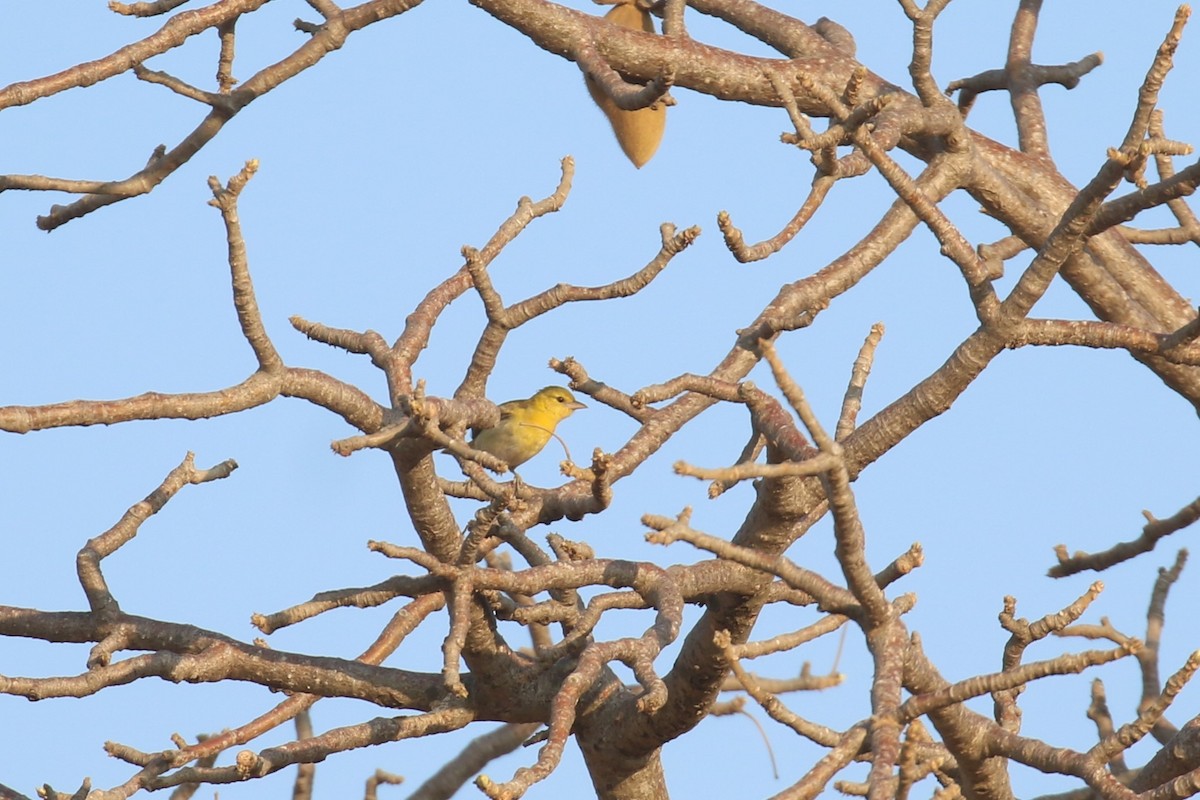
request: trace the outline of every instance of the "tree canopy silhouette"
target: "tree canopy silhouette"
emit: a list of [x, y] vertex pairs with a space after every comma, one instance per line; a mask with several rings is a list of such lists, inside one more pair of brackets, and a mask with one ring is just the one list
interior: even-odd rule
[[[157, 679], [173, 684], [237, 684], [278, 692], [269, 708], [243, 702], [205, 736], [155, 728], [150, 749], [114, 737], [104, 751], [122, 763], [121, 781], [38, 792], [53, 799], [126, 797], [169, 787], [183, 794], [262, 778], [296, 765], [295, 797], [313, 796], [316, 764], [466, 732], [458, 754], [431, 767], [408, 797], [448, 798], [461, 789], [499, 800], [536, 796], [574, 748], [583, 759], [594, 795], [611, 800], [666, 798], [665, 747], [684, 748], [710, 718], [756, 709], [806, 746], [780, 763], [774, 798], [807, 798], [834, 790], [870, 798], [935, 796], [1009, 800], [1019, 767], [1058, 777], [1072, 797], [1182, 799], [1200, 791], [1199, 717], [1173, 724], [1169, 711], [1200, 662], [1163, 656], [1169, 589], [1181, 578], [1186, 550], [1158, 570], [1157, 582], [1131, 588], [1149, 605], [1144, 630], [1094, 613], [1102, 582], [1073, 588], [1070, 601], [1022, 609], [1013, 594], [999, 611], [999, 636], [989, 620], [945, 607], [932, 632], [993, 665], [961, 678], [939, 650], [912, 582], [947, 544], [877, 536], [865, 499], [880, 465], [983, 380], [1005, 381], [997, 359], [1008, 350], [1055, 348], [1079, 357], [1102, 350], [1114, 383], [1131, 360], [1159, 394], [1200, 411], [1200, 317], [1187, 292], [1191, 275], [1173, 278], [1158, 254], [1200, 244], [1200, 225], [1187, 200], [1200, 178], [1190, 145], [1175, 138], [1161, 104], [1189, 14], [1182, 6], [1147, 50], [1139, 89], [1104, 112], [1121, 118], [1122, 134], [1080, 187], [1060, 171], [1041, 97], [1045, 86], [1076, 88], [1103, 62], [1098, 52], [1067, 64], [1032, 60], [1041, 0], [1019, 0], [1002, 65], [947, 82], [934, 79], [942, 0], [899, 0], [891, 37], [911, 42], [907, 79], [870, 70], [852, 34], [860, 19], [806, 20], [752, 0], [630, 0], [616, 18], [540, 0], [472, 0], [488, 32], [537, 56], [544, 76], [513, 71], [506, 88], [539, 115], [527, 130], [473, 112], [473, 86], [443, 82], [430, 62], [386, 64], [387, 80], [458, 106], [467, 130], [447, 123], [434, 104], [409, 105], [369, 138], [318, 142], [374, 159], [367, 179], [382, 194], [353, 199], [330, 189], [338, 180], [315, 158], [290, 172], [292, 181], [268, 209], [245, 210], [271, 166], [241, 152], [230, 177], [208, 179], [206, 247], [222, 247], [234, 320], [198, 330], [164, 319], [140, 324], [127, 353], [104, 348], [103, 356], [126, 363], [140, 390], [110, 396], [80, 373], [65, 369], [73, 399], [42, 397], [39, 376], [55, 369], [53, 352], [14, 364], [0, 402], [12, 471], [58, 428], [80, 458], [54, 490], [61, 501], [89, 479], [82, 464], [109, 456], [117, 441], [76, 429], [99, 425], [168, 432], [171, 444], [198, 431], [172, 421], [241, 425], [225, 441], [275, 452], [280, 488], [215, 526], [211, 537], [187, 537], [131, 575], [122, 558], [147, 544], [148, 525], [169, 529], [188, 502], [218, 509], [224, 486], [242, 480], [241, 454], [187, 454], [115, 522], [70, 538], [86, 608], [57, 610], [32, 591], [0, 607], [0, 636], [34, 642], [39, 655], [0, 659], [0, 693], [14, 699], [90, 698]], [[175, 314], [205, 307], [169, 254], [148, 253], [155, 270], [123, 274], [122, 254], [148, 241], [129, 234], [171, 225], [181, 253], [193, 234], [151, 208], [233, 137], [314, 139], [320, 124], [287, 122], [268, 134], [268, 96], [297, 92], [312, 117], [337, 116], [338, 99], [306, 82], [319, 71], [354, 70], [379, 78], [384, 64], [354, 65], [363, 47], [419, 23], [420, 0], [370, 0], [344, 9], [329, 0], [310, 0], [283, 40], [277, 6], [263, 1], [109, 3], [124, 44], [103, 54], [66, 53], [75, 63], [0, 87], [8, 117], [132, 79], [171, 97], [163, 117], [110, 101], [113, 124], [166, 134], [186, 114], [189, 130], [126, 164], [122, 177], [58, 178], [33, 172], [0, 175], [0, 192], [67, 193], [35, 222], [45, 232], [122, 230], [96, 256], [112, 296], [176, 297]], [[486, 168], [433, 185], [387, 173], [383, 164], [418, 173], [430, 156], [405, 140], [410, 130], [458, 142], [500, 164], [535, 154], [550, 163], [537, 138], [564, 107], [549, 86], [570, 71], [577, 95], [603, 108], [589, 119], [642, 170], [620, 174], [620, 190], [569, 223], [572, 237], [553, 260], [526, 245], [589, 191], [563, 157], [557, 181], [511, 211], [449, 222], [459, 240], [475, 237], [453, 267], [415, 268], [421, 231], [404, 210], [427, 204], [473, 208]], [[638, 194], [657, 201], [693, 190], [654, 181], [692, 102], [769, 112], [807, 186], [743, 174], [782, 220], [767, 237], [751, 244], [744, 231], [765, 224], [736, 211], [716, 214], [729, 285], [697, 274], [671, 283], [703, 240], [700, 226], [645, 219]], [[915, 313], [955, 321], [963, 334], [928, 342], [910, 356], [915, 378], [869, 402], [889, 299], [869, 284], [881, 270], [918, 258], [954, 275], [952, 292], [926, 292], [909, 277]], [[1200, 499], [1179, 496], [1166, 516], [1087, 552], [1043, 540], [1011, 555], [1059, 579], [1147, 559], [1159, 542], [1200, 517]], [[550, 419], [514, 416], [503, 375], [513, 353], [548, 355], [555, 374], [589, 407], [556, 432]], [[949, 447], [937, 457], [946, 470], [989, 486], [999, 504], [1039, 509], [995, 480], [1002, 462], [1087, 458], [1031, 437], [1007, 450]], [[874, 297], [877, 323], [841, 340], [837, 395], [824, 375], [818, 388], [803, 343], [849, 298]], [[302, 464], [318, 455], [313, 443], [333, 437], [332, 450], [392, 489], [306, 498]], [[1057, 675], [1109, 675], [1112, 661], [1136, 664], [1138, 697], [1111, 709], [1096, 676], [1089, 705], [1064, 705], [1053, 693], [1027, 700]], [[269, 273], [264, 291], [257, 226], [325, 255], [308, 282], [299, 265]], [[345, 506], [376, 508], [381, 532], [295, 529], [285, 507], [309, 502], [329, 507], [317, 528], [353, 518]], [[288, 310], [291, 332], [275, 327], [276, 287], [287, 284], [311, 309], [324, 291], [346, 292], [337, 320]], [[210, 595], [232, 596], [264, 638], [252, 640], [203, 621]], [[1090, 742], [1062, 741], [1023, 724], [1029, 709], [1091, 721]], [[1010, 101], [1014, 146], [974, 125], [988, 92]], [[468, 431], [528, 426], [546, 448], [534, 457]], [[834, 651], [839, 636], [858, 654], [852, 666], [751, 671]], [[671, 503], [672, 485], [703, 483], [726, 517]], [[466, 35], [446, 58], [503, 74], [507, 66]], [[64, 587], [67, 581], [13, 546], [9, 568]], [[383, 577], [332, 564], [365, 539]], [[339, 236], [386, 251], [397, 261], [351, 265]], [[938, 562], [933, 574], [1011, 571], [1013, 561]], [[618, 240], [638, 261], [597, 271], [587, 258]], [[932, 479], [906, 501], [926, 514], [951, 501]], [[754, 145], [713, 140], [689, 170]], [[288, 399], [304, 401], [304, 423], [266, 419]], [[310, 708], [349, 699], [332, 725], [315, 727]], [[304, 632], [333, 626], [368, 638], [365, 647]], [[1089, 438], [1138, 437], [1136, 415]], [[878, 210], [855, 199], [865, 181], [889, 192]], [[1061, 505], [1087, 504], [1091, 489], [1064, 481]], [[401, 779], [382, 768], [368, 777], [367, 796]], [[93, 324], [96, 336], [128, 312], [111, 306]], [[1042, 313], [1049, 292], [1070, 293], [1063, 313]], [[701, 786], [724, 762], [693, 758]], [[826, 719], [806, 699], [819, 691], [837, 707]], [[8, 761], [37, 743], [31, 735], [4, 746]], [[96, 119], [79, 112], [71, 134], [89, 136]], [[131, 226], [113, 221], [118, 207], [147, 217]], [[495, 145], [514, 137], [533, 143], [511, 154]], [[385, 222], [352, 231], [356, 211]], [[231, 336], [254, 363], [225, 356]], [[166, 345], [170, 358], [145, 358], [141, 348]], [[125, 710], [139, 724], [157, 726], [139, 706]], [[203, 368], [187, 352], [222, 354]], [[1127, 755], [1139, 743], [1151, 745], [1135, 766]], [[365, 197], [407, 198], [368, 209]], [[208, 59], [206, 74], [178, 55]], [[642, 215], [635, 231], [617, 207]]]

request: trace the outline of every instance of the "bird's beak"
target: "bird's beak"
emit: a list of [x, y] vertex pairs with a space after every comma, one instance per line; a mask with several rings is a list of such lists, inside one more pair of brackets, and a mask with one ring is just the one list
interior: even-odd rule
[[575, 410], [583, 409], [587, 407], [586, 405], [577, 401], [573, 401], [567, 404], [570, 409]]

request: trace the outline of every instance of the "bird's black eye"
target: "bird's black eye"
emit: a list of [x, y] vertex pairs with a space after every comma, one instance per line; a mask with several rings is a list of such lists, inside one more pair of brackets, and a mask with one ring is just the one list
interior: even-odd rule
[[566, 401], [565, 397], [561, 396], [556, 397], [557, 401], [561, 403]]

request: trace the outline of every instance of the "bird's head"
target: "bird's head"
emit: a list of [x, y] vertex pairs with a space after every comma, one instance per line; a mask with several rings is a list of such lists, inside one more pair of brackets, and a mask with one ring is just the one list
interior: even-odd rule
[[575, 410], [586, 408], [585, 404], [578, 402], [570, 391], [563, 387], [551, 386], [539, 390], [531, 399], [532, 404], [548, 413], [553, 415], [558, 420], [564, 419], [572, 414]]

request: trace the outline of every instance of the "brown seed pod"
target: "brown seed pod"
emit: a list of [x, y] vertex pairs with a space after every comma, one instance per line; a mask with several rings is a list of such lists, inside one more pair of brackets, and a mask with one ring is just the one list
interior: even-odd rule
[[[616, 104], [590, 76], [585, 76], [585, 81], [591, 97], [607, 117], [622, 150], [637, 168], [641, 168], [657, 151], [665, 129], [666, 105], [660, 101], [649, 107], [632, 111], [620, 109]], [[623, 2], [610, 10], [604, 18], [619, 26], [652, 33], [656, 32], [650, 13], [629, 2]]]

